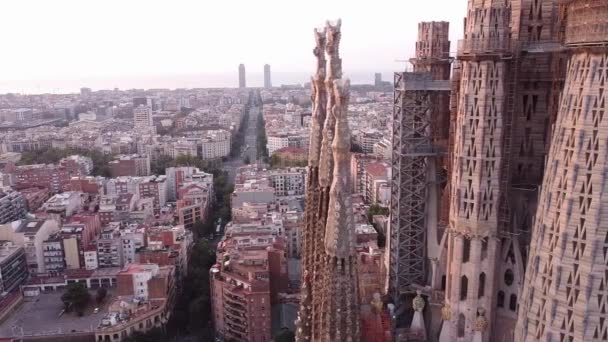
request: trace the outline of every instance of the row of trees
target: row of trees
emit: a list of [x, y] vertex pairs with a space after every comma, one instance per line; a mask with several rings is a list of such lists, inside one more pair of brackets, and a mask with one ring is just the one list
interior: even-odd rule
[[158, 342], [193, 341], [205, 342], [214, 340], [214, 333], [211, 324], [211, 305], [210, 290], [209, 269], [215, 262], [214, 252], [206, 241], [199, 241], [194, 246], [189, 259], [188, 273], [182, 281], [182, 287], [181, 294], [177, 299], [171, 316], [167, 326], [163, 329], [156, 328], [144, 333], [137, 332], [122, 340], [128, 342]]
[[[373, 225], [373, 216], [378, 215], [388, 216], [389, 214], [389, 209], [385, 207], [383, 207], [378, 204], [372, 204], [368, 210], [367, 212], [367, 216], [369, 221], [369, 223]], [[376, 230], [378, 234], [378, 240], [377, 242], [379, 247], [385, 247], [386, 243], [386, 237], [384, 233], [374, 225], [374, 227]]]
[[[209, 270], [215, 262], [215, 252], [210, 243], [203, 238], [209, 235], [220, 221], [224, 223], [229, 222], [231, 213], [230, 198], [234, 186], [228, 180], [227, 173], [223, 170], [221, 160], [206, 161], [199, 158], [185, 156], [172, 160], [167, 159], [154, 166], [163, 173], [166, 167], [175, 166], [194, 166], [214, 175], [214, 182], [215, 200], [206, 221], [195, 223], [193, 229], [196, 241], [189, 258], [188, 273], [182, 281], [182, 288], [181, 293], [177, 300], [170, 320], [165, 330], [154, 329], [146, 333], [135, 333], [125, 340], [129, 342], [146, 342], [177, 341], [186, 336], [188, 341], [214, 341], [214, 335], [213, 328], [211, 324], [211, 304]], [[245, 133], [247, 121], [241, 127]]]
[[[90, 302], [91, 300], [91, 296], [85, 284], [81, 283], [72, 283], [67, 285], [65, 293], [61, 296], [61, 300], [64, 306], [65, 312], [69, 312], [73, 310], [80, 316], [84, 316], [84, 311]], [[103, 288], [98, 288], [96, 294], [96, 302], [99, 306], [107, 296], [107, 289]]]
[[230, 157], [233, 158], [238, 157], [243, 145], [245, 140], [246, 132], [249, 122], [249, 115], [250, 105], [248, 104], [243, 108], [243, 112], [239, 128], [239, 129], [235, 135], [232, 140], [232, 144], [230, 153]]
[[166, 168], [172, 167], [189, 166], [197, 167], [203, 171], [214, 174], [222, 170], [222, 160], [220, 159], [205, 160], [200, 158], [201, 157], [186, 155], [176, 157], [175, 159], [169, 156], [162, 156], [151, 162], [151, 172], [154, 174], [164, 175], [166, 172]]
[[58, 149], [56, 148], [48, 148], [43, 150], [23, 152], [21, 156], [20, 165], [39, 164], [53, 164], [59, 162], [61, 159], [71, 155], [81, 155], [91, 158], [93, 162], [93, 166], [92, 175], [108, 177], [110, 176], [110, 171], [108, 163], [113, 160], [113, 155], [109, 154], [105, 154], [99, 151], [77, 148]]
[[269, 162], [271, 168], [295, 167], [306, 167], [308, 164], [307, 160], [287, 160], [283, 158], [282, 158], [277, 154], [275, 153], [270, 157]]
[[269, 155], [267, 147], [267, 138], [265, 128], [265, 122], [263, 114], [263, 110], [260, 106], [260, 111], [258, 115], [257, 126], [257, 145], [258, 157], [267, 162]]
[[[211, 325], [211, 304], [210, 287], [209, 270], [215, 262], [215, 253], [207, 241], [200, 240], [196, 242], [189, 259], [188, 273], [182, 281], [182, 290], [181, 294], [178, 298], [171, 318], [168, 324], [167, 329], [169, 336], [196, 336], [199, 341], [213, 341], [213, 329]], [[170, 339], [163, 339], [159, 341], [166, 341]]]
[[230, 219], [231, 208], [230, 203], [230, 195], [233, 191], [234, 187], [229, 181], [227, 172], [223, 170], [223, 164], [220, 159], [208, 160], [204, 160], [198, 157], [190, 156], [180, 156], [176, 159], [164, 157], [160, 158], [151, 165], [153, 173], [160, 174], [165, 174], [165, 169], [169, 167], [174, 167], [189, 166], [196, 167], [214, 176], [214, 185], [215, 199], [210, 210], [210, 219], [203, 222], [197, 222], [193, 230], [196, 238], [200, 238], [208, 236], [214, 229], [214, 224], [219, 219], [227, 223]]

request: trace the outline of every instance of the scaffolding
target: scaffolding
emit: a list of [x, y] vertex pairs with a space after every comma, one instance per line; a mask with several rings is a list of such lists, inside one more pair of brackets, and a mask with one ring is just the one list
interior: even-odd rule
[[391, 266], [389, 277], [390, 295], [396, 303], [401, 302], [401, 296], [412, 292], [412, 284], [425, 285], [427, 280], [426, 243], [426, 214], [428, 179], [428, 159], [436, 157], [445, 152], [443, 148], [433, 146], [431, 129], [432, 119], [432, 111], [431, 94], [435, 91], [450, 91], [449, 81], [434, 81], [429, 73], [401, 72], [394, 75], [395, 88], [394, 94], [392, 166], [391, 215], [390, 250], [390, 260]]

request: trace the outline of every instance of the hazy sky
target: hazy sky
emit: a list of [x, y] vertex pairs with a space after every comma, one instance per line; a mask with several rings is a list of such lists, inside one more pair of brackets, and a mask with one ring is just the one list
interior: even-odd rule
[[342, 55], [345, 71], [368, 70], [400, 70], [402, 66], [396, 59], [409, 58], [413, 51], [418, 22], [425, 20], [446, 20], [451, 22], [452, 51], [456, 48], [455, 40], [462, 36], [462, 19], [465, 15], [467, 0], [352, 0], [348, 1], [318, 0], [295, 1], [287, 0], [157, 0], [0, 0], [0, 30], [1, 34], [0, 81], [158, 75], [218, 72], [236, 72], [239, 63], [245, 63], [248, 72], [262, 72], [263, 64], [269, 63], [274, 71], [313, 72], [314, 61], [311, 51], [314, 44], [312, 29], [323, 25], [325, 19], [342, 18]]

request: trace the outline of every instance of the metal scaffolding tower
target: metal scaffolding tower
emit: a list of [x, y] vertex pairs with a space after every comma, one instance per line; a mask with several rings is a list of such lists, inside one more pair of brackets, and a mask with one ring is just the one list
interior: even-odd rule
[[389, 293], [399, 308], [402, 294], [412, 293], [411, 285], [425, 285], [427, 280], [426, 241], [426, 214], [428, 179], [427, 159], [436, 157], [442, 151], [432, 145], [432, 111], [431, 94], [435, 91], [449, 91], [450, 87], [449, 81], [433, 80], [430, 73], [401, 72], [394, 75], [394, 103], [392, 141], [392, 180], [391, 203], [390, 256]]

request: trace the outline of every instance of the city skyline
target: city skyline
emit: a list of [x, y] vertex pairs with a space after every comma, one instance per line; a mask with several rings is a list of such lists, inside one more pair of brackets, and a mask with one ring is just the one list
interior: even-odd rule
[[[394, 4], [389, 0], [372, 7], [338, 1], [327, 4], [313, 3], [296, 7], [272, 0], [254, 4], [239, 2], [230, 4], [181, 2], [176, 6], [163, 1], [148, 3], [89, 2], [85, 4], [67, 1], [49, 3], [38, 1], [4, 2], [0, 7], [3, 13], [11, 13], [0, 24], [0, 28], [7, 33], [19, 26], [19, 34], [6, 37], [5, 46], [10, 46], [15, 53], [4, 55], [4, 62], [0, 67], [0, 93], [22, 91], [33, 94], [38, 86], [42, 92], [76, 87], [61, 85], [67, 81], [82, 80], [81, 86], [90, 86], [84, 83], [87, 79], [119, 79], [111, 84], [122, 89], [130, 86], [128, 79], [215, 73], [234, 73], [236, 66], [243, 62], [252, 73], [258, 69], [262, 80], [263, 64], [270, 64], [278, 82], [281, 72], [301, 72], [303, 81], [307, 80], [315, 60], [308, 57], [309, 48], [299, 43], [311, 34], [311, 27], [323, 26], [326, 18], [342, 18], [353, 35], [344, 40], [345, 74], [362, 71], [394, 71], [403, 69], [403, 63], [395, 61], [409, 58], [413, 52], [412, 46], [416, 39], [415, 32], [406, 29], [409, 24], [425, 20], [443, 20], [451, 22], [454, 42], [461, 37], [466, 4], [460, 2], [447, 5], [438, 0], [433, 0], [417, 5], [416, 11], [407, 11], [407, 4]], [[227, 86], [225, 82], [214, 82], [209, 80], [208, 87]], [[261, 7], [266, 9], [261, 16], [250, 16]], [[23, 25], [24, 19], [37, 25]], [[297, 16], [289, 14], [295, 10], [299, 11]], [[51, 86], [53, 80], [61, 86]], [[29, 11], [34, 6], [38, 11]]]
[[608, 95], [608, 0], [429, 0], [422, 3], [381, 1], [365, 4], [315, 0], [287, 3], [271, 0], [201, 3], [185, 0], [78, 1], [7, 0], [0, 5], [0, 29], [7, 33], [0, 79], [0, 341], [76, 340], [80, 342], [203, 341], [232, 342], [565, 342], [608, 341], [608, 202]]

